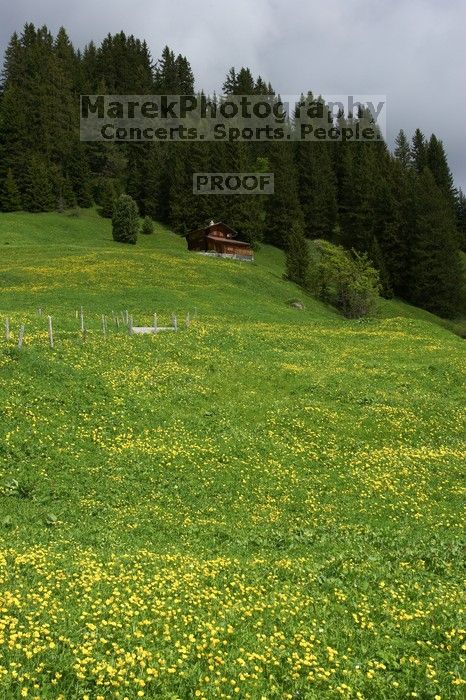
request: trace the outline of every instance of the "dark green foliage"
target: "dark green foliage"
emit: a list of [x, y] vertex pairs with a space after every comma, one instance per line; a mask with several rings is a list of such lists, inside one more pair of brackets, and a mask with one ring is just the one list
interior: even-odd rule
[[432, 134], [427, 147], [427, 164], [434, 177], [435, 182], [452, 207], [454, 205], [455, 193], [452, 176], [448, 164], [442, 141], [438, 140], [436, 136]]
[[141, 232], [142, 233], [146, 235], [150, 235], [154, 233], [154, 223], [152, 219], [148, 216], [145, 216], [142, 223]]
[[466, 198], [464, 194], [460, 188], [457, 193], [455, 205], [455, 212], [456, 224], [458, 235], [458, 240], [461, 250], [466, 251]]
[[0, 208], [2, 211], [9, 212], [17, 211], [21, 209], [21, 199], [19, 191], [11, 169], [9, 169], [1, 192], [0, 193]]
[[154, 73], [154, 85], [156, 94], [181, 95], [189, 95], [194, 93], [194, 77], [189, 63], [186, 57], [179, 55], [175, 57], [175, 53], [166, 46], [163, 50], [161, 59], [157, 62]]
[[296, 165], [298, 173], [299, 196], [304, 219], [305, 233], [308, 238], [322, 238], [331, 239], [334, 235], [337, 213], [336, 181], [332, 161], [330, 144], [318, 142], [298, 142], [296, 146]]
[[85, 144], [74, 143], [70, 151], [66, 164], [66, 172], [67, 178], [74, 192], [78, 206], [85, 208], [92, 206], [93, 201], [92, 196], [91, 179], [91, 175], [88, 158], [88, 155]]
[[411, 154], [412, 164], [419, 175], [428, 164], [427, 142], [423, 134], [420, 129], [416, 129], [412, 141]]
[[[64, 29], [60, 29], [55, 39], [46, 27], [37, 28], [27, 23], [21, 36], [14, 35], [9, 46], [3, 74], [3, 97], [0, 104], [0, 179], [5, 178], [8, 168], [12, 170], [25, 207], [31, 211], [42, 211], [50, 208], [71, 206], [76, 199], [75, 184], [79, 194], [79, 203], [86, 206], [91, 202], [80, 194], [86, 187], [87, 177], [85, 167], [71, 177], [72, 165], [72, 155], [79, 147], [79, 120], [77, 81], [79, 60]], [[42, 186], [35, 182], [39, 164], [48, 173]]]
[[299, 222], [294, 222], [291, 227], [286, 237], [286, 269], [285, 274], [286, 278], [305, 288], [309, 285], [309, 256], [308, 243], [304, 235], [303, 225]]
[[116, 201], [112, 218], [112, 234], [115, 241], [132, 244], [136, 244], [139, 231], [139, 214], [136, 202], [128, 195], [123, 194]]
[[131, 35], [127, 36], [122, 31], [114, 35], [108, 34], [98, 49], [91, 45], [85, 50], [83, 59], [84, 73], [87, 73], [90, 92], [104, 83], [108, 94], [150, 94], [153, 88], [152, 61], [146, 42], [138, 39]]
[[411, 150], [408, 140], [402, 128], [398, 134], [395, 141], [395, 147], [394, 154], [395, 158], [399, 161], [403, 168], [408, 168], [411, 164], [412, 161]]
[[320, 299], [340, 309], [344, 315], [350, 318], [357, 318], [372, 315], [376, 311], [379, 288], [379, 274], [371, 265], [367, 256], [363, 254], [351, 253], [327, 241], [315, 241], [311, 246], [311, 260], [309, 272], [312, 292]]
[[59, 206], [59, 197], [55, 199], [49, 170], [46, 163], [42, 157], [32, 155], [27, 166], [23, 182], [24, 186], [22, 198], [24, 211], [37, 212], [51, 211]]
[[[240, 239], [254, 244], [260, 242], [263, 237], [265, 217], [265, 209], [267, 197], [260, 195], [230, 195], [225, 197], [224, 210], [219, 214], [218, 218], [226, 220], [238, 233]], [[231, 143], [226, 145], [226, 154], [231, 172], [266, 172], [268, 168], [268, 159], [257, 159], [253, 162], [251, 150], [245, 143]], [[210, 203], [216, 205], [215, 200], [223, 199], [214, 195], [209, 199], [214, 200]]]
[[411, 287], [410, 296], [413, 303], [441, 316], [453, 319], [462, 309], [462, 273], [452, 213], [444, 196], [437, 186], [434, 177], [429, 169], [425, 168], [420, 175], [416, 190], [417, 202], [417, 215], [415, 232], [411, 250]]
[[100, 206], [99, 213], [106, 218], [112, 218], [116, 201], [118, 197], [118, 194], [116, 186], [113, 180], [108, 178], [103, 178], [99, 185], [97, 195], [97, 201]]
[[302, 225], [303, 217], [298, 195], [297, 173], [294, 165], [293, 152], [289, 143], [281, 142], [272, 144], [269, 151], [270, 169], [274, 174], [274, 194], [268, 197], [267, 204], [264, 238], [266, 242], [282, 248], [286, 247], [287, 237], [294, 224]]
[[373, 205], [374, 183], [379, 175], [376, 160], [376, 155], [373, 144], [365, 143], [361, 144], [346, 144], [341, 169], [340, 220], [340, 241], [347, 248], [354, 248], [361, 252], [368, 252], [373, 245], [374, 229], [374, 216]]
[[[415, 178], [413, 170], [405, 167], [400, 160], [392, 160], [388, 166], [389, 180], [381, 179], [376, 190], [375, 227], [376, 236], [379, 244], [390, 288], [396, 296], [405, 297], [409, 286], [409, 253], [416, 217], [416, 212], [414, 204], [414, 188]], [[383, 285], [387, 291], [386, 281]]]

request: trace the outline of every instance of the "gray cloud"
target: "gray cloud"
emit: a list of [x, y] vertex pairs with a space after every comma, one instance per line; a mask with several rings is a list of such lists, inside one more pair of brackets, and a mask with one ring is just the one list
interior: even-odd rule
[[82, 46], [93, 38], [97, 43], [109, 32], [124, 30], [147, 40], [155, 59], [165, 44], [187, 56], [192, 64], [198, 86], [208, 91], [219, 90], [229, 66], [248, 65], [255, 75], [259, 73], [283, 95], [312, 89], [314, 93], [330, 94], [341, 93], [386, 94], [388, 99], [388, 135], [390, 144], [401, 127], [409, 134], [418, 126], [428, 135], [433, 131], [444, 141], [456, 182], [466, 191], [466, 161], [464, 130], [466, 99], [464, 72], [466, 49], [464, 30], [466, 23], [466, 3], [462, 0], [327, 0], [238, 0], [233, 3], [220, 0], [134, 0], [130, 3], [122, 0], [105, 1], [83, 0], [79, 3], [65, 3], [61, 0], [22, 0], [12, 3], [3, 0], [0, 30], [0, 48], [3, 52], [12, 31], [21, 29], [26, 21], [48, 25], [53, 32], [61, 25], [66, 27], [75, 45]]

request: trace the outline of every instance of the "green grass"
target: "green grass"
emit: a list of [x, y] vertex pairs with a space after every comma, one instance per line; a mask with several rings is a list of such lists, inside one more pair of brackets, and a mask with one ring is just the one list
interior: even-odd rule
[[[283, 280], [282, 253], [264, 246], [253, 265], [188, 254], [184, 241], [161, 227], [133, 247], [113, 243], [109, 223], [90, 210], [77, 219], [64, 215], [0, 215], [0, 317], [9, 317], [13, 338], [0, 341], [0, 536], [0, 698], [209, 698], [296, 698], [460, 698], [462, 623], [462, 341], [434, 317], [397, 302], [383, 302], [377, 320], [348, 321]], [[163, 324], [177, 313], [181, 331], [134, 338], [112, 324], [105, 339], [100, 328], [101, 315], [128, 309], [136, 324], [149, 323], [155, 311]], [[47, 346], [46, 314], [54, 316], [55, 349]], [[75, 313], [83, 305], [88, 334], [83, 341]], [[24, 348], [15, 348], [19, 325], [27, 327]], [[289, 307], [294, 297], [305, 300], [304, 312]], [[180, 321], [197, 310], [188, 330]]]

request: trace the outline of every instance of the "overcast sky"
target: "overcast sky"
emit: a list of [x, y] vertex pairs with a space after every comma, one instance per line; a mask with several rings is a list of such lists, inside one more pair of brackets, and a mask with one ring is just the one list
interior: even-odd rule
[[456, 183], [466, 191], [465, 115], [466, 111], [466, 0], [236, 0], [227, 2], [220, 0], [83, 0], [78, 3], [64, 0], [0, 0], [0, 47], [2, 54], [12, 32], [21, 30], [26, 20], [42, 26], [45, 22], [55, 34], [60, 25], [65, 26], [74, 44], [81, 47], [91, 39], [98, 43], [108, 32], [124, 31], [146, 39], [154, 58], [158, 58], [164, 45], [187, 56], [193, 67], [197, 87], [219, 92], [226, 72], [231, 67], [249, 66], [255, 75], [260, 74], [282, 95], [311, 90], [316, 94], [387, 94], [387, 121], [389, 144], [402, 126], [409, 135], [419, 126], [427, 136], [434, 131], [444, 142]]

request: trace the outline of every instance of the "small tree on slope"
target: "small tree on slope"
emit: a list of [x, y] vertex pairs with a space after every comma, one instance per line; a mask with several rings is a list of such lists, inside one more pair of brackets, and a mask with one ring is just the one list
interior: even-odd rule
[[286, 238], [286, 270], [285, 277], [290, 280], [303, 287], [308, 286], [309, 256], [308, 244], [304, 234], [304, 229], [300, 222], [294, 222]]
[[139, 215], [136, 203], [129, 195], [121, 195], [116, 202], [112, 218], [112, 234], [115, 241], [133, 244], [136, 244], [139, 230]]

